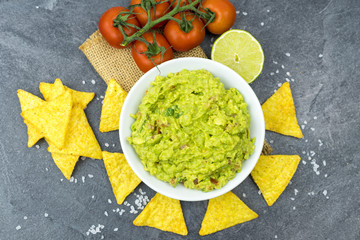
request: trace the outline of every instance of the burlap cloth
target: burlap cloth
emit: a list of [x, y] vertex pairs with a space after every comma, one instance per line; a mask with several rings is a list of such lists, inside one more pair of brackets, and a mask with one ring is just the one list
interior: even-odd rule
[[[121, 49], [117, 49], [110, 46], [101, 35], [99, 31], [95, 31], [79, 48], [85, 55], [94, 68], [106, 83], [112, 78], [116, 80], [124, 90], [129, 91], [135, 83], [143, 74], [138, 68], [131, 55], [131, 48]], [[208, 58], [200, 46], [186, 52], [174, 52], [174, 58], [187, 57], [195, 57]], [[262, 152], [262, 154], [268, 155], [273, 151], [271, 147], [265, 140]]]

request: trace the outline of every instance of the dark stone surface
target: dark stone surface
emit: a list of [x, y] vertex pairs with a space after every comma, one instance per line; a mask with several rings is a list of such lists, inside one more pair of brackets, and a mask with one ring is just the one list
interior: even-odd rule
[[[234, 28], [245, 29], [254, 35], [261, 43], [265, 53], [265, 63], [262, 75], [251, 85], [262, 103], [289, 77], [300, 125], [304, 126], [304, 139], [296, 139], [267, 131], [266, 137], [274, 149], [274, 154], [299, 154], [303, 159], [291, 183], [272, 207], [267, 206], [250, 177], [233, 191], [251, 208], [259, 214], [259, 218], [206, 237], [213, 239], [360, 239], [359, 165], [360, 125], [359, 97], [360, 83], [360, 46], [360, 0], [258, 1], [232, 0], [239, 12]], [[85, 111], [103, 150], [121, 151], [117, 132], [103, 133], [98, 132], [101, 103], [100, 95], [104, 95], [106, 86], [77, 47], [96, 29], [99, 17], [107, 9], [116, 5], [127, 5], [128, 1], [62, 0], [10, 1], [0, 0], [0, 167], [0, 239], [101, 239], [101, 235], [108, 239], [200, 239], [198, 233], [208, 202], [181, 202], [190, 235], [185, 237], [145, 227], [136, 227], [131, 224], [137, 214], [132, 214], [129, 207], [116, 204], [102, 161], [87, 159], [78, 163], [73, 175], [78, 183], [66, 181], [54, 164], [43, 140], [38, 143], [38, 148], [27, 149], [26, 127], [21, 116], [16, 90], [20, 88], [40, 96], [38, 86], [40, 82], [53, 82], [58, 76], [69, 87], [79, 90], [96, 92], [96, 96]], [[208, 34], [202, 46], [209, 56], [212, 43], [216, 37]], [[139, 195], [141, 188], [150, 199], [155, 193], [142, 183], [134, 192]], [[104, 226], [100, 233], [86, 235], [92, 225], [99, 227], [98, 223]], [[136, 196], [132, 193], [127, 199], [128, 203], [135, 205]], [[127, 210], [122, 216], [115, 212], [117, 208]], [[314, 170], [314, 160], [318, 166], [319, 176]]]

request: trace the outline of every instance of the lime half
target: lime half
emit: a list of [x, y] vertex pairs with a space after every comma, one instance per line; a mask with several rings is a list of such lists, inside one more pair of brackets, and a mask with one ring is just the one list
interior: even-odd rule
[[226, 32], [221, 35], [215, 42], [212, 48], [211, 55], [211, 59], [215, 61], [219, 62], [229, 67], [235, 71], [243, 78], [249, 83], [253, 82], [260, 74], [262, 70], [264, 61], [264, 54], [261, 46], [259, 42], [248, 32], [243, 30], [234, 29]]

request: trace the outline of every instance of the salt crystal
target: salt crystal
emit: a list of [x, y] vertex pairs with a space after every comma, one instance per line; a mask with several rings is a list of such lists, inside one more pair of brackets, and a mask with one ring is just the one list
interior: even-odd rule
[[95, 99], [98, 101], [101, 99], [98, 97]]
[[39, 145], [35, 145], [35, 146], [38, 150], [40, 147]]
[[82, 84], [85, 84], [85, 81], [82, 81]]
[[286, 67], [283, 65], [281, 65], [281, 68], [284, 69]]
[[92, 195], [92, 199], [94, 199], [94, 195]]
[[290, 57], [290, 53], [286, 52], [288, 53], [285, 53], [286, 56]]
[[63, 178], [61, 178], [60, 180], [62, 183], [63, 179]]
[[21, 226], [19, 224], [17, 227], [16, 225], [16, 230], [20, 230], [21, 228]]
[[48, 217], [48, 213], [45, 212], [44, 215], [46, 217]]
[[108, 199], [108, 203], [111, 204], [112, 203], [111, 199]]
[[323, 54], [319, 54], [318, 57], [321, 58], [323, 57]]
[[109, 143], [105, 143], [105, 147], [109, 147]]
[[273, 76], [274, 74], [274, 72], [270, 72], [270, 75]]
[[236, 11], [236, 14], [239, 14], [240, 12], [241, 11]]
[[307, 143], [308, 141], [306, 138], [305, 142]]
[[102, 99], [101, 103], [102, 105], [104, 101]]
[[263, 26], [264, 26], [264, 22], [261, 22], [260, 25]]
[[118, 228], [114, 228], [114, 232], [118, 231]]
[[259, 190], [258, 189], [258, 194], [261, 195], [261, 191]]
[[306, 161], [302, 160], [302, 162], [305, 166], [306, 165]]
[[270, 140], [271, 145], [273, 143], [275, 142], [272, 140]]
[[293, 206], [293, 210], [296, 210], [296, 208], [297, 207]]
[[278, 64], [278, 62], [277, 61], [273, 61], [274, 64]]
[[102, 95], [99, 96], [101, 97], [99, 98], [104, 99], [104, 96]]
[[313, 156], [316, 154], [314, 151], [310, 151], [310, 155]]
[[278, 87], [281, 87], [282, 84], [280, 83], [278, 83]]
[[286, 72], [287, 77], [288, 76], [291, 76], [290, 72]]
[[274, 72], [279, 73], [279, 70], [278, 69]]
[[46, 171], [48, 171], [48, 168], [45, 168]]
[[327, 190], [324, 190], [323, 193], [324, 196], [328, 195], [327, 194]]
[[112, 147], [115, 147], [115, 144], [112, 144]]
[[82, 176], [82, 181], [84, 184], [85, 180], [85, 176]]
[[294, 194], [297, 195], [298, 191], [297, 189], [294, 189]]
[[104, 235], [101, 235], [101, 239], [104, 239]]
[[77, 183], [77, 179], [75, 177], [74, 182]]
[[90, 178], [93, 178], [93, 175], [92, 174], [88, 174], [89, 179]]
[[276, 239], [279, 237], [276, 235], [273, 237]]
[[315, 121], [317, 118], [317, 116], [314, 116]]
[[304, 120], [304, 124], [307, 124], [307, 122], [308, 121]]
[[325, 174], [324, 177], [327, 178], [328, 174]]
[[26, 216], [24, 216], [24, 220], [27, 220], [28, 217]]
[[74, 177], [72, 176], [69, 181], [72, 182], [74, 181]]
[[290, 82], [290, 79], [289, 78], [285, 78], [286, 81], [289, 82]]
[[305, 125], [301, 125], [301, 128], [304, 129], [305, 127]]
[[241, 13], [245, 16], [249, 14], [247, 12], [243, 12]]
[[313, 131], [315, 131], [315, 128], [311, 127], [313, 128], [309, 128]]
[[326, 162], [327, 161], [323, 160], [323, 165], [326, 166]]
[[326, 199], [329, 199], [329, 196], [326, 196]]
[[293, 201], [296, 199], [294, 198], [289, 198]]
[[269, 13], [270, 11], [268, 8], [267, 12]]
[[91, 83], [94, 84], [97, 82], [95, 80], [91, 80]]
[[246, 195], [246, 194], [244, 193], [242, 194], [245, 199]]
[[106, 211], [104, 211], [104, 215], [107, 216], [108, 216], [108, 212]]
[[38, 7], [40, 6], [35, 6], [36, 9], [40, 8]]
[[294, 82], [294, 80], [295, 79], [291, 78], [291, 81]]
[[306, 152], [304, 151], [302, 151], [302, 154], [306, 154]]

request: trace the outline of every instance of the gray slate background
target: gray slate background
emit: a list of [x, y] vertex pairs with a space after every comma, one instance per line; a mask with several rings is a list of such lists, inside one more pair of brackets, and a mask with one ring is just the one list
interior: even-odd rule
[[[239, 12], [234, 28], [245, 29], [254, 35], [262, 45], [265, 53], [264, 73], [251, 85], [262, 103], [288, 78], [290, 82], [300, 124], [303, 128], [304, 139], [296, 139], [267, 131], [266, 137], [274, 149], [274, 154], [299, 154], [303, 159], [291, 183], [272, 208], [267, 206], [250, 177], [233, 191], [251, 208], [259, 214], [259, 218], [203, 238], [213, 239], [360, 239], [359, 163], [360, 129], [359, 97], [360, 83], [360, 45], [360, 0], [333, 0], [261, 1], [231, 0]], [[102, 161], [87, 159], [78, 163], [74, 172], [77, 183], [65, 181], [53, 162], [44, 141], [40, 141], [37, 148], [27, 149], [26, 127], [20, 115], [20, 107], [15, 91], [20, 88], [40, 96], [38, 86], [40, 82], [53, 82], [58, 76], [68, 86], [77, 90], [93, 91], [97, 94], [85, 111], [103, 150], [121, 151], [117, 132], [100, 134], [98, 130], [102, 96], [107, 87], [78, 48], [85, 39], [97, 29], [98, 19], [105, 10], [115, 5], [127, 5], [129, 1], [63, 0], [12, 1], [0, 0], [0, 176], [0, 239], [102, 239], [200, 239], [198, 233], [208, 202], [181, 202], [189, 233], [188, 237], [184, 237], [150, 228], [133, 226], [132, 222], [138, 214], [131, 214], [128, 206], [117, 206]], [[208, 34], [202, 46], [209, 57], [212, 42], [218, 37]], [[139, 195], [141, 188], [150, 199], [155, 193], [142, 183], [134, 192]], [[99, 233], [86, 235], [87, 230], [99, 224], [104, 226]], [[132, 193], [127, 200], [133, 206], [136, 196]], [[117, 208], [126, 210], [122, 216], [115, 212]]]

